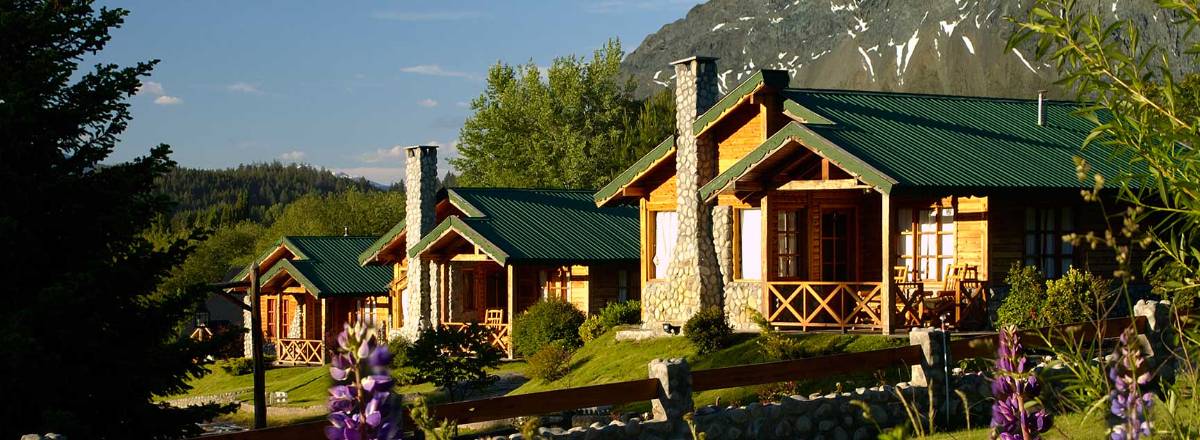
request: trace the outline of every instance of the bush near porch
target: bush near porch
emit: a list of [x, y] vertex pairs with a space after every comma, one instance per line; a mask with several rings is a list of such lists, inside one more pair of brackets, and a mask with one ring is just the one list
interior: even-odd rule
[[[637, 341], [615, 341], [615, 330], [607, 332], [576, 351], [570, 363], [570, 371], [560, 379], [548, 382], [531, 381], [509, 394], [521, 394], [647, 378], [649, 361], [658, 358], [686, 357], [692, 370], [707, 369], [773, 361], [763, 353], [759, 343], [761, 336], [749, 334], [736, 334], [728, 347], [706, 354], [699, 354], [691, 343], [684, 337], [671, 337]], [[875, 350], [908, 345], [907, 338], [876, 335], [850, 335], [830, 333], [785, 334], [813, 356]], [[694, 397], [696, 406], [713, 404], [718, 398], [721, 404], [758, 401], [759, 392], [777, 392], [777, 387], [762, 386], [698, 392]], [[832, 392], [840, 380], [844, 389], [876, 385], [877, 381], [873, 376], [845, 376], [837, 381], [823, 381], [799, 382], [795, 384], [795, 393]], [[620, 409], [626, 412], [641, 412], [649, 410], [649, 402], [643, 402]], [[908, 371], [895, 373], [903, 374], [907, 377]]]

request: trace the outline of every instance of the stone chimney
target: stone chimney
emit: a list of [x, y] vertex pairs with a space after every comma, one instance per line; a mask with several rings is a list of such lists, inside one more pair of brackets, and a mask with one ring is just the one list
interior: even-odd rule
[[[416, 245], [424, 235], [433, 229], [435, 218], [435, 200], [437, 188], [437, 146], [415, 146], [406, 148], [406, 174], [405, 179], [406, 201], [406, 250]], [[421, 330], [429, 328], [437, 319], [433, 315], [436, 302], [433, 296], [431, 273], [437, 269], [434, 262], [411, 258], [408, 263], [407, 287], [402, 300], [403, 312], [403, 327], [400, 332], [411, 340], [415, 340]]]
[[717, 100], [719, 94], [715, 58], [707, 57], [691, 57], [671, 63], [675, 69], [676, 128], [677, 199], [678, 237], [673, 258], [668, 268], [668, 276], [671, 285], [669, 294], [676, 301], [675, 312], [663, 317], [665, 321], [682, 322], [704, 307], [720, 305], [721, 276], [713, 243], [712, 220], [712, 204], [701, 200], [698, 195], [699, 187], [715, 177], [717, 169], [715, 145], [709, 135], [698, 137], [693, 134], [693, 126], [697, 116], [710, 108]]

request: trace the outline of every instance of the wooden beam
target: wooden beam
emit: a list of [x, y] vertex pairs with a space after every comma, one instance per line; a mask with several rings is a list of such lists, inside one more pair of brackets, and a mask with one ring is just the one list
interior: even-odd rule
[[259, 279], [259, 264], [255, 262], [251, 265], [249, 277], [249, 288], [252, 308], [251, 317], [252, 356], [254, 368], [253, 372], [254, 412], [254, 429], [263, 429], [267, 426], [265, 391], [265, 370], [263, 348], [264, 344], [262, 330]]
[[881, 272], [882, 276], [881, 313], [880, 317], [883, 334], [888, 335], [892, 334], [894, 329], [895, 295], [891, 270], [893, 265], [891, 244], [892, 208], [890, 195], [881, 193], [881, 236], [880, 240], [881, 252]]
[[829, 180], [830, 172], [830, 162], [827, 158], [823, 158], [821, 162], [821, 180]]
[[769, 302], [770, 294], [768, 282], [770, 278], [771, 269], [774, 262], [770, 258], [770, 249], [771, 245], [769, 239], [771, 231], [769, 231], [770, 220], [774, 214], [770, 211], [769, 204], [769, 195], [762, 197], [760, 202], [761, 224], [761, 235], [762, 239], [761, 243], [762, 267], [760, 276], [762, 296], [760, 306], [760, 313], [764, 316], [769, 316]]
[[627, 187], [621, 189], [620, 192], [621, 196], [630, 197], [644, 197], [648, 195], [648, 192], [644, 188], [638, 187]]
[[449, 261], [475, 262], [490, 261], [492, 258], [484, 254], [477, 253], [473, 254], [457, 254], [451, 257]]
[[782, 185], [777, 189], [784, 190], [827, 190], [850, 189], [872, 189], [869, 185], [863, 184], [856, 179], [833, 179], [831, 180], [793, 180]]
[[307, 291], [304, 287], [300, 286], [295, 286], [293, 287], [287, 287], [283, 289], [283, 293], [300, 294], [307, 293]]
[[[514, 298], [516, 281], [515, 280], [515, 272], [514, 267], [511, 263], [507, 265], [507, 316], [508, 319], [507, 324], [511, 333], [512, 326], [515, 314], [514, 308], [515, 304]], [[510, 359], [514, 358], [513, 344], [510, 342], [507, 346], [507, 354]]]

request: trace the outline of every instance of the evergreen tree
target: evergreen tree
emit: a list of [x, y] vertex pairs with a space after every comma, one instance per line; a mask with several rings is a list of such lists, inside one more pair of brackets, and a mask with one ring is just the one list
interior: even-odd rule
[[154, 61], [124, 67], [105, 63], [81, 70], [80, 61], [101, 51], [110, 39], [109, 30], [122, 24], [127, 10], [94, 9], [88, 0], [0, 0], [0, 249], [0, 279], [4, 279], [4, 305], [0, 310], [0, 439], [36, 432], [58, 432], [77, 439], [174, 438], [197, 433], [196, 423], [217, 413], [216, 405], [174, 409], [154, 402], [152, 398], [185, 390], [185, 379], [207, 372], [197, 361], [213, 350], [214, 344], [194, 343], [177, 331], [205, 297], [197, 292], [155, 293], [160, 279], [187, 254], [187, 242], [177, 240], [157, 250], [141, 234], [156, 217], [169, 211], [169, 201], [152, 193], [155, 180], [173, 167], [166, 144], [152, 148], [147, 155], [127, 163], [103, 165], [131, 117], [126, 99], [136, 93], [141, 79], [152, 71]]
[[543, 76], [540, 68], [532, 62], [516, 67], [499, 62], [489, 70], [485, 92], [472, 102], [473, 115], [466, 120], [460, 134], [459, 157], [450, 161], [460, 172], [456, 181], [463, 186], [595, 188], [604, 184], [674, 131], [674, 104], [669, 92], [655, 96], [643, 103], [632, 98], [633, 79], [621, 74], [619, 68], [623, 54], [619, 42], [613, 40], [595, 52], [590, 60], [575, 56], [557, 57]]

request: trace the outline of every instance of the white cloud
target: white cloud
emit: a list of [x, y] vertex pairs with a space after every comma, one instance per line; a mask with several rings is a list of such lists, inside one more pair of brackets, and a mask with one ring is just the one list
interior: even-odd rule
[[389, 148], [382, 148], [378, 149], [373, 152], [365, 153], [359, 156], [360, 160], [365, 163], [375, 163], [396, 160], [400, 160], [404, 158], [405, 150], [406, 146], [400, 145], [396, 145]]
[[383, 20], [387, 20], [411, 22], [440, 21], [454, 21], [478, 18], [484, 15], [477, 11], [434, 11], [422, 12], [400, 11], [376, 11], [371, 14], [372, 18]]
[[403, 67], [398, 70], [404, 73], [409, 73], [423, 75], [447, 77], [453, 77], [469, 79], [478, 79], [478, 77], [466, 72], [447, 70], [436, 64], [427, 64], [425, 65], [418, 65]]
[[422, 100], [418, 101], [419, 106], [430, 108], [438, 106], [439, 102], [430, 98], [427, 98]]
[[157, 82], [151, 81], [143, 81], [139, 87], [137, 93], [139, 95], [144, 94], [148, 94], [158, 96], [165, 94], [162, 84]]
[[279, 157], [280, 160], [292, 162], [296, 162], [301, 161], [306, 157], [306, 153], [302, 151], [291, 151], [281, 154]]
[[227, 86], [227, 90], [234, 92], [254, 94], [262, 94], [263, 92], [255, 85], [244, 82], [236, 82]]
[[388, 184], [403, 180], [406, 168], [402, 167], [366, 167], [344, 168], [336, 168], [332, 170], [336, 173], [344, 173], [351, 176], [358, 177], [363, 177], [376, 182]]
[[165, 95], [162, 95], [157, 97], [154, 101], [155, 104], [160, 105], [178, 105], [183, 103], [182, 99], [178, 97]]

